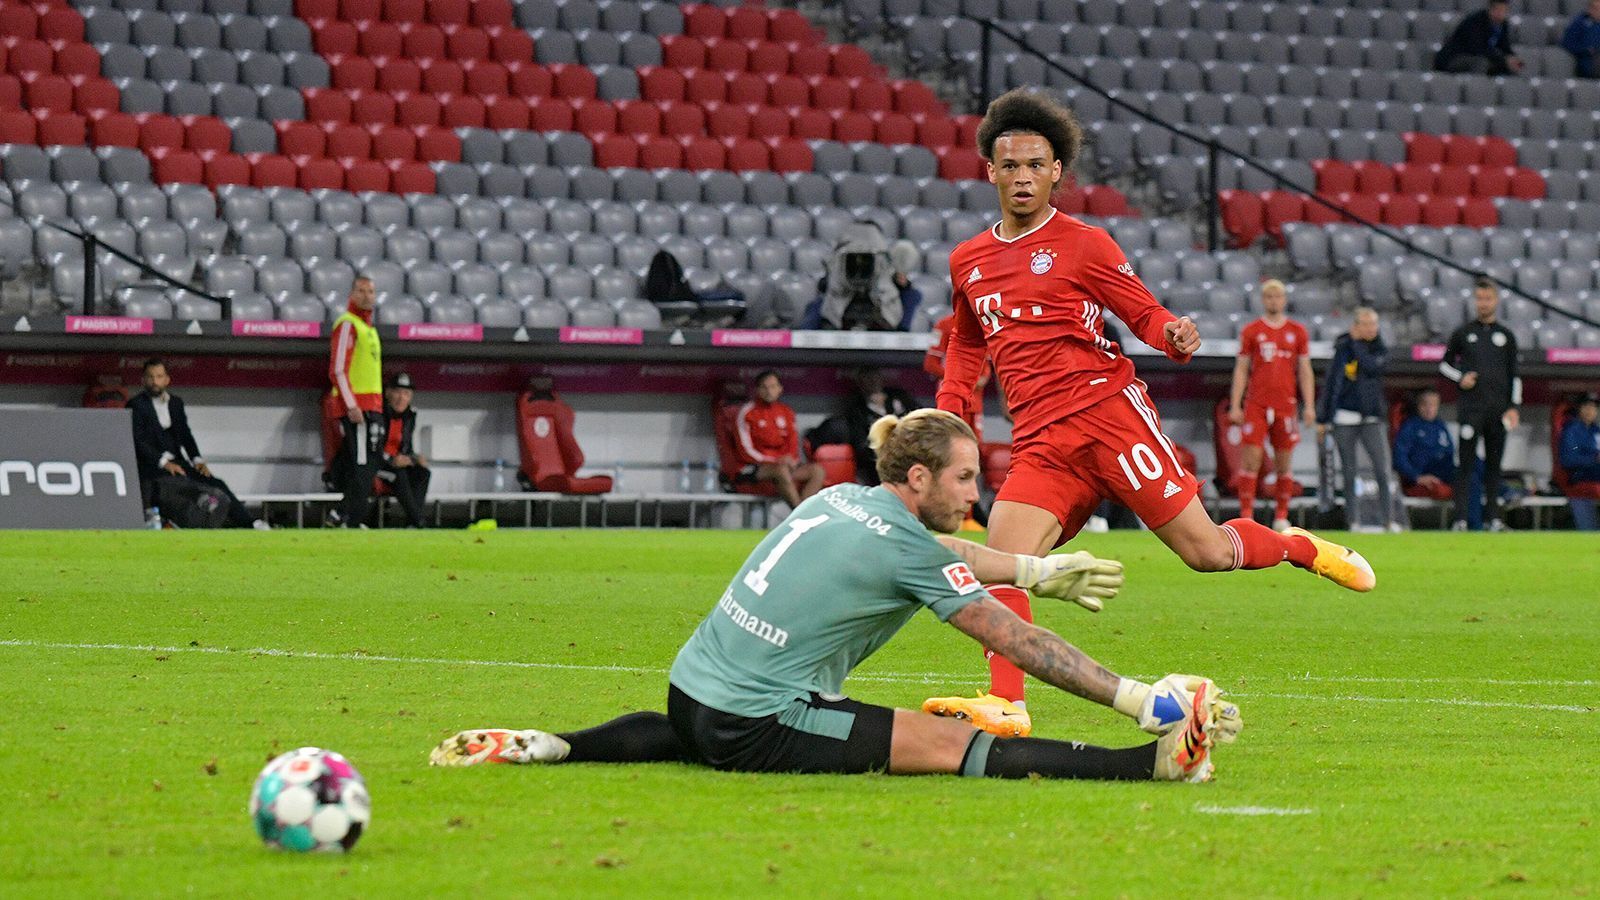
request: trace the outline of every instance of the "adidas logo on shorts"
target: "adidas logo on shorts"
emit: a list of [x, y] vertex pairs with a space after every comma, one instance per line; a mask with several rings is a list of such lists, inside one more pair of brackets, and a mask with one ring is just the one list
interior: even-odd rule
[[1181, 492], [1181, 488], [1169, 479], [1166, 483], [1163, 493], [1163, 499], [1169, 498], [1176, 494]]

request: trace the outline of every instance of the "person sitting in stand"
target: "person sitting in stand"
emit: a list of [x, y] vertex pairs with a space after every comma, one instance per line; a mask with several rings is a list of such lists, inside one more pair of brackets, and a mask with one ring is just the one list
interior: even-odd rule
[[755, 397], [740, 409], [737, 420], [737, 450], [750, 475], [757, 480], [774, 482], [779, 494], [792, 507], [821, 490], [826, 474], [820, 465], [799, 462], [799, 438], [794, 410], [779, 400], [784, 389], [776, 372], [768, 370], [758, 374], [755, 380]]
[[[1560, 465], [1567, 471], [1570, 487], [1586, 483], [1600, 483], [1600, 417], [1600, 399], [1588, 394], [1578, 402], [1576, 415], [1567, 422], [1560, 435]], [[1580, 530], [1593, 531], [1598, 525], [1594, 502], [1580, 503], [1578, 497], [1574, 497], [1571, 506], [1576, 527]]]
[[394, 378], [385, 393], [385, 441], [377, 477], [387, 484], [404, 511], [408, 527], [424, 528], [422, 515], [431, 474], [425, 457], [414, 450], [416, 414], [412, 404], [415, 389], [409, 374], [401, 373]]
[[1417, 394], [1415, 412], [1401, 424], [1394, 441], [1394, 467], [1399, 474], [1403, 488], [1408, 495], [1443, 500], [1452, 499], [1456, 468], [1456, 451], [1454, 442], [1446, 425], [1439, 417], [1440, 393], [1429, 387]]

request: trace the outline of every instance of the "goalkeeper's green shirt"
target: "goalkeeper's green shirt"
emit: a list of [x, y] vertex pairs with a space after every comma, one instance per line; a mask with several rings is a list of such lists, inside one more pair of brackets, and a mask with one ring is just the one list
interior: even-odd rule
[[918, 610], [927, 607], [942, 621], [987, 594], [966, 564], [940, 544], [895, 495], [882, 487], [835, 485], [805, 501], [755, 548], [715, 606], [679, 653], [670, 671], [670, 683], [703, 704], [734, 716], [761, 717], [777, 713], [813, 692], [837, 698], [847, 673], [890, 639]]

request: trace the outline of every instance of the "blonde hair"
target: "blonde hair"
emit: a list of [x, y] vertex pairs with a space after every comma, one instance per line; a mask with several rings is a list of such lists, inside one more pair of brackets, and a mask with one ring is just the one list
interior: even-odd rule
[[1264, 295], [1269, 290], [1276, 290], [1286, 295], [1288, 294], [1284, 282], [1275, 278], [1271, 278], [1262, 282], [1259, 289], [1260, 293]]
[[870, 448], [877, 454], [876, 471], [881, 481], [890, 484], [907, 484], [909, 470], [915, 465], [922, 464], [936, 474], [950, 464], [952, 439], [960, 437], [976, 442], [977, 438], [965, 421], [950, 412], [931, 408], [913, 410], [903, 417], [887, 415], [876, 420], [870, 428], [868, 442]]

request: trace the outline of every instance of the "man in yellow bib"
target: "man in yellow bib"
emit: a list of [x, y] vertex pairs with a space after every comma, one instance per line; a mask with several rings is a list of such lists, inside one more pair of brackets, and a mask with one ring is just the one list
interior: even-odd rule
[[336, 320], [332, 331], [329, 373], [333, 392], [339, 399], [344, 410], [342, 444], [331, 465], [332, 477], [344, 493], [339, 509], [329, 513], [329, 522], [337, 526], [357, 528], [366, 520], [372, 496], [374, 478], [380, 462], [384, 435], [381, 341], [372, 320], [377, 297], [372, 280], [357, 276], [350, 292], [347, 311]]

